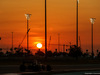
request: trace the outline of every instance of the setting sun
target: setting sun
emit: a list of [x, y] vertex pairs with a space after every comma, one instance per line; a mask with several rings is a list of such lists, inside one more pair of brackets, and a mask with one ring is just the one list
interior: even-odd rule
[[42, 48], [42, 44], [40, 43], [38, 43], [37, 46], [37, 48]]

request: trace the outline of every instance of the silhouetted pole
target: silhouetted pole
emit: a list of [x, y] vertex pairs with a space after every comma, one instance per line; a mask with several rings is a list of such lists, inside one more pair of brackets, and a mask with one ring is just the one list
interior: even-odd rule
[[58, 32], [58, 50], [60, 53], [60, 34]]
[[80, 47], [81, 49], [81, 40], [79, 35], [79, 39]]
[[31, 14], [25, 14], [27, 21], [27, 50], [29, 50], [29, 31], [28, 33], [29, 29], [29, 24], [28, 26], [29, 22], [29, 21]]
[[91, 41], [92, 45], [91, 43], [92, 47], [91, 45], [92, 49], [92, 58], [94, 54], [93, 49], [93, 24], [91, 24]]
[[48, 48], [50, 51], [50, 48], [51, 36], [50, 36]]
[[95, 19], [96, 18], [90, 18], [91, 24], [91, 43], [92, 55], [92, 59], [94, 56], [93, 45], [93, 26]]
[[12, 33], [12, 54], [13, 52], [13, 31]]
[[27, 50], [29, 50], [29, 37], [28, 30], [29, 28], [28, 23], [28, 19], [27, 21]]
[[47, 9], [46, 5], [47, 6], [46, 0], [45, 0], [45, 58], [47, 58], [47, 10], [46, 9]]
[[65, 52], [65, 44], [63, 44], [63, 52]]
[[76, 5], [76, 45], [78, 48], [78, 6], [79, 0], [77, 0]]

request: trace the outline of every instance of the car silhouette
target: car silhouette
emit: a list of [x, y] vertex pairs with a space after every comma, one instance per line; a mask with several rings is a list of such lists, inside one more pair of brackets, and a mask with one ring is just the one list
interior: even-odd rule
[[26, 61], [28, 62], [24, 61], [20, 66], [20, 70], [21, 72], [30, 71], [36, 72], [41, 71], [51, 71], [52, 69], [50, 65], [45, 65], [35, 62], [34, 62]]

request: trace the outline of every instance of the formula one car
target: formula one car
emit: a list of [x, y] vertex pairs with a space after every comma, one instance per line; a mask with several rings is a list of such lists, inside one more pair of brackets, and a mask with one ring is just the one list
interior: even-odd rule
[[52, 69], [50, 65], [45, 65], [35, 62], [23, 62], [20, 66], [20, 70], [21, 72], [30, 71], [36, 72], [41, 71], [51, 71]]

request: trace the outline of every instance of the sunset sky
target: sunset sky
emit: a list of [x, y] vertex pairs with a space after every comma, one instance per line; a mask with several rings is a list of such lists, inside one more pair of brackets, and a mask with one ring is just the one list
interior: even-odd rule
[[[18, 47], [18, 46], [24, 37], [26, 33], [27, 26], [26, 25], [27, 22], [26, 21], [25, 14], [28, 13], [32, 14], [32, 15], [29, 21], [30, 33], [29, 31], [30, 37], [30, 48], [32, 49], [36, 49], [36, 45], [37, 43], [41, 43], [43, 44], [43, 48], [44, 50], [44, 46], [45, 22], [45, 14], [44, 1], [46, 0], [0, 0], [0, 36], [1, 38], [0, 43], [0, 47], [3, 48], [7, 50], [10, 48], [11, 48], [12, 41], [12, 31], [14, 34], [14, 47]], [[76, 0], [47, 0], [47, 22], [48, 40], [48, 44], [51, 35], [51, 44], [58, 44], [58, 34], [60, 34], [60, 44], [64, 44], [69, 45], [69, 42], [71, 42], [71, 44], [76, 44]], [[96, 18], [96, 20], [94, 24], [94, 48], [95, 52], [98, 48], [100, 51], [100, 0], [80, 0], [79, 5], [79, 34], [81, 41], [82, 50], [85, 51], [86, 49], [90, 49], [88, 50], [91, 51], [91, 26], [90, 19], [91, 17]], [[22, 45], [24, 47], [26, 47], [26, 39], [25, 39]], [[55, 48], [59, 48], [56, 46], [51, 46], [50, 47], [53, 51]], [[62, 51], [62, 46], [61, 49]]]

